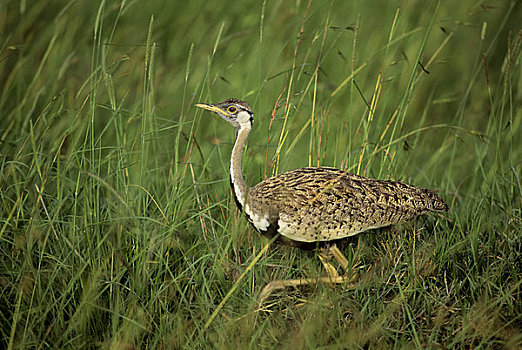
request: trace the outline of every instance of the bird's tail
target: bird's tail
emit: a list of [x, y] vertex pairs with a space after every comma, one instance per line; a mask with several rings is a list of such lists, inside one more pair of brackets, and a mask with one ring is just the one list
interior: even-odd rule
[[427, 211], [436, 212], [447, 212], [449, 208], [448, 206], [440, 196], [434, 190], [424, 189], [425, 193], [426, 203], [425, 201], [425, 206]]

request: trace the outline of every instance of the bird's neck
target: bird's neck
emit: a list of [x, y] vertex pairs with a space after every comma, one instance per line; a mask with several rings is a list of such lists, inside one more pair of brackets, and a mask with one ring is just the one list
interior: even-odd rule
[[242, 160], [242, 156], [246, 143], [246, 141], [251, 129], [251, 125], [247, 125], [239, 128], [236, 133], [236, 138], [234, 146], [232, 152], [230, 166], [230, 178], [232, 190], [239, 208], [241, 210], [246, 200], [248, 188], [244, 180], [242, 173], [241, 164]]

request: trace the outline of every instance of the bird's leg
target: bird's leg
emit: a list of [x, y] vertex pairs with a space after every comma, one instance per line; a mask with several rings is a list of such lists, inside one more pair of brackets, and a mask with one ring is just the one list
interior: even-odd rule
[[[351, 282], [356, 279], [356, 275], [351, 276], [348, 280], [348, 261], [334, 243], [329, 248], [320, 250], [318, 256], [329, 276], [314, 278], [305, 278], [285, 280], [276, 280], [269, 283], [264, 287], [260, 294], [259, 299], [261, 305], [264, 301], [272, 292], [290, 287], [322, 283], [342, 284], [348, 281], [351, 283], [347, 286], [351, 289], [355, 288], [355, 284]], [[336, 269], [328, 261], [330, 256], [333, 256], [341, 266], [346, 274], [343, 275], [339, 275]]]
[[329, 262], [330, 258], [329, 254], [329, 250], [327, 251], [321, 250], [318, 254], [318, 258], [319, 258], [326, 271], [330, 277], [335, 277], [339, 276], [339, 274], [336, 268]]
[[346, 258], [335, 244], [332, 244], [328, 249], [328, 251], [337, 261], [345, 272], [346, 274], [348, 267], [349, 263], [347, 259]]

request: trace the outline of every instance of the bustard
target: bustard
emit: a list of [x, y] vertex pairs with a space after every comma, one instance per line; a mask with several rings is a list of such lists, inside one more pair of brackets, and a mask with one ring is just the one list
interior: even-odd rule
[[[366, 178], [338, 169], [327, 167], [311, 167], [292, 170], [267, 179], [250, 188], [246, 184], [242, 175], [241, 164], [243, 151], [253, 123], [253, 113], [248, 103], [237, 99], [228, 99], [218, 104], [198, 103], [196, 106], [217, 114], [236, 128], [236, 137], [231, 156], [230, 167], [230, 183], [237, 206], [244, 211], [249, 222], [262, 234], [269, 237], [277, 236], [276, 241], [283, 244], [301, 247], [317, 246], [319, 242], [328, 242], [348, 237], [367, 230], [395, 224], [431, 212], [448, 210], [447, 204], [432, 190], [420, 188], [394, 181], [388, 181]], [[321, 282], [344, 283], [348, 276], [340, 276], [334, 267], [328, 263], [326, 251], [322, 250], [318, 255], [330, 276], [321, 278], [273, 281], [265, 287], [260, 296], [261, 301], [274, 290], [292, 286]], [[345, 271], [349, 263], [334, 243], [329, 246], [328, 251], [339, 263]]]

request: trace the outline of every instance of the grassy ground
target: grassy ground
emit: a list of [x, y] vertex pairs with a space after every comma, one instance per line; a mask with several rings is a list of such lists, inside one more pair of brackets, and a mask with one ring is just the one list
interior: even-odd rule
[[[521, 3], [513, 1], [477, 2], [326, 1], [322, 0], [238, 2], [202, 1], [134, 1], [5, 1], [0, 6], [0, 288], [0, 348], [20, 348], [289, 348], [472, 347], [515, 348], [522, 347], [522, 236], [521, 207], [522, 136]], [[451, 207], [447, 215], [427, 217], [392, 228], [362, 234], [340, 246], [358, 277], [356, 289], [323, 285], [290, 290], [272, 295], [263, 306], [256, 301], [265, 283], [277, 278], [313, 277], [324, 273], [315, 253], [273, 246], [260, 255], [268, 242], [253, 231], [234, 206], [228, 183], [228, 160], [235, 132], [222, 121], [193, 107], [195, 102], [216, 102], [229, 97], [245, 98], [256, 111], [255, 125], [244, 160], [244, 176], [251, 185], [272, 174], [307, 165], [332, 165], [371, 177], [397, 179], [423, 187], [436, 188]]]

